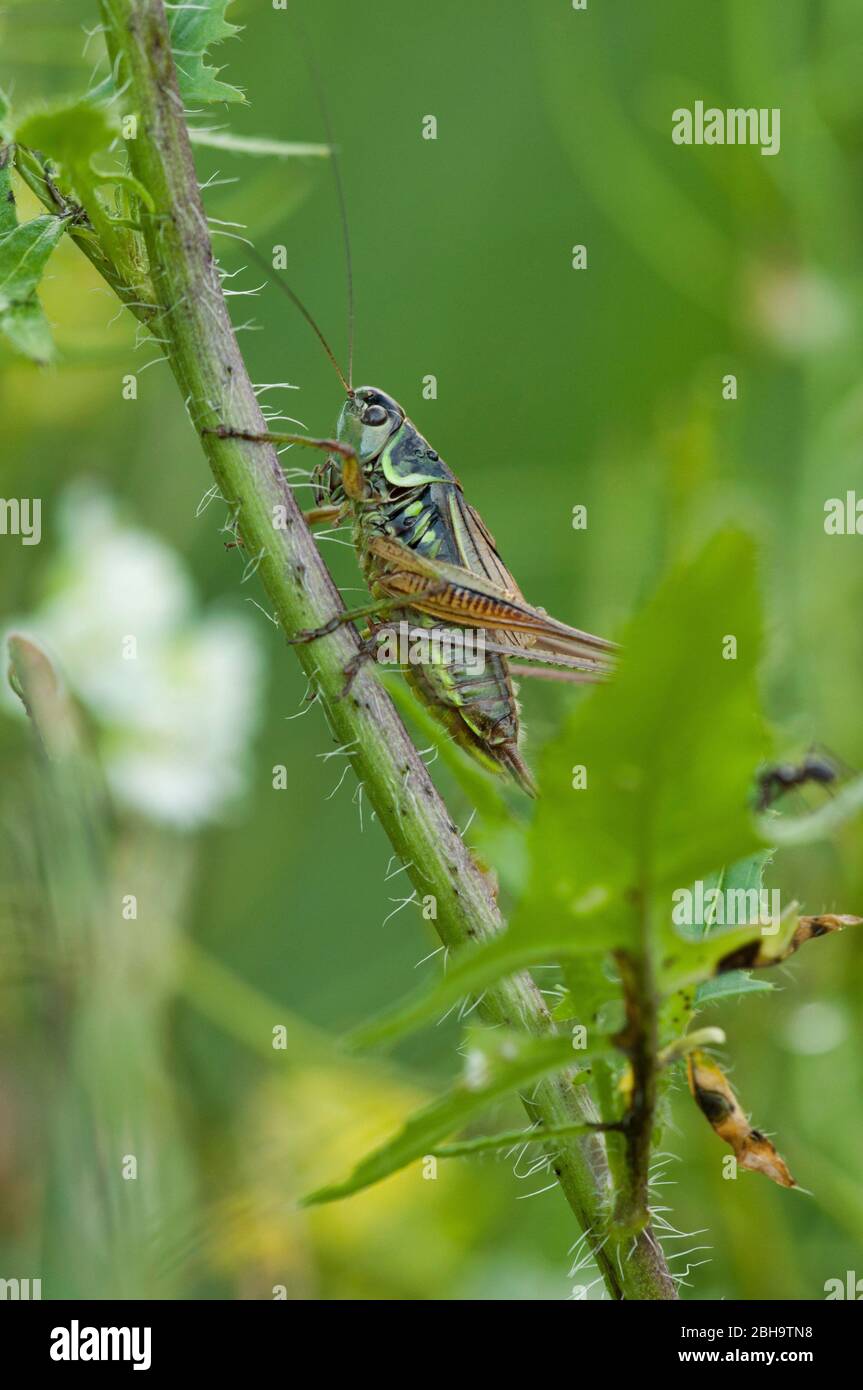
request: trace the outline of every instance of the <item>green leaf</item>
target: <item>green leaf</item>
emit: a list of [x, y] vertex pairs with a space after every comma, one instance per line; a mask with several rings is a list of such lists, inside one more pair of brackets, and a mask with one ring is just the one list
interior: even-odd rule
[[12, 151], [9, 145], [0, 146], [0, 238], [3, 238], [18, 227], [18, 222], [14, 192], [11, 181], [11, 161]]
[[609, 1004], [620, 999], [620, 986], [618, 981], [611, 976], [607, 953], [595, 952], [591, 954], [566, 958], [563, 963], [563, 973], [573, 1018], [590, 1029], [595, 1028], [606, 1032], [610, 1031], [605, 1021], [607, 1017]]
[[347, 1040], [351, 1046], [360, 1048], [376, 1046], [389, 1042], [435, 1019], [466, 995], [478, 994], [501, 978], [544, 961], [562, 956], [568, 946], [568, 938], [562, 936], [557, 942], [547, 935], [540, 944], [513, 938], [512, 929], [481, 946], [463, 950], [448, 966], [446, 975], [431, 987], [425, 986], [410, 994], [401, 1005], [354, 1031]]
[[[659, 905], [661, 921], [672, 891], [756, 849], [759, 840], [747, 811], [752, 772], [764, 750], [757, 676], [761, 637], [753, 544], [738, 532], [726, 532], [714, 538], [693, 561], [674, 570], [624, 635], [619, 675], [607, 686], [597, 689], [573, 711], [560, 737], [547, 747], [542, 761], [538, 810], [531, 835], [533, 871], [530, 887], [513, 930], [555, 918], [569, 922], [572, 935], [593, 930], [600, 915], [613, 913], [619, 944], [640, 929], [639, 912], [651, 912], [645, 892]], [[572, 790], [572, 767], [587, 768], [587, 788]], [[725, 638], [736, 639], [736, 658], [724, 658]]]
[[[716, 925], [715, 912], [710, 920], [685, 926], [675, 926], [669, 915], [662, 928], [662, 957], [659, 970], [660, 989], [665, 992], [712, 982], [719, 962], [731, 952], [758, 938], [762, 931], [759, 924], [731, 926]], [[737, 895], [761, 892], [763, 884], [763, 874], [773, 855], [773, 849], [763, 849], [704, 879], [705, 896], [712, 888], [720, 889], [725, 902], [742, 901]], [[700, 989], [690, 1001], [691, 1013], [702, 998], [727, 993], [741, 993], [745, 990], [722, 990], [717, 986], [703, 995]], [[782, 939], [794, 929], [786, 924], [781, 934]]]
[[49, 322], [41, 305], [34, 294], [28, 301], [0, 311], [0, 330], [17, 352], [42, 366], [52, 360], [54, 353], [54, 344]]
[[229, 0], [194, 0], [194, 3], [176, 3], [166, 5], [168, 16], [172, 47], [181, 93], [186, 102], [209, 102], [218, 101], [245, 102], [245, 96], [241, 90], [219, 80], [220, 69], [209, 65], [206, 60], [208, 48], [240, 32], [237, 26], [225, 20], [225, 13]]
[[[684, 944], [670, 929], [673, 890], [755, 850], [759, 842], [748, 808], [753, 769], [763, 757], [765, 735], [758, 712], [757, 666], [760, 650], [760, 615], [752, 544], [737, 532], [716, 536], [692, 562], [679, 568], [665, 581], [625, 635], [619, 675], [578, 704], [560, 734], [543, 752], [537, 813], [528, 835], [530, 878], [508, 931], [497, 939], [458, 956], [436, 987], [414, 994], [401, 1008], [356, 1034], [353, 1041], [368, 1044], [391, 1039], [432, 1018], [463, 995], [479, 991], [505, 975], [542, 962], [578, 960], [582, 981], [568, 981], [578, 1007], [591, 1016], [608, 994], [598, 955], [631, 944], [646, 931], [657, 947], [666, 938], [676, 954], [670, 988], [708, 977], [716, 957], [712, 945], [693, 941], [683, 965]], [[734, 929], [725, 939], [725, 952], [751, 939], [755, 928]], [[587, 788], [573, 790], [572, 768], [587, 767]], [[723, 648], [728, 636], [737, 639], [736, 659], [724, 659]]]
[[430, 1151], [433, 1156], [444, 1158], [468, 1157], [483, 1153], [535, 1144], [548, 1144], [557, 1138], [570, 1137], [596, 1132], [593, 1124], [574, 1122], [556, 1126], [513, 1129], [495, 1134], [438, 1146]]
[[44, 214], [4, 234], [0, 240], [0, 312], [28, 301], [41, 280], [48, 258], [63, 234], [66, 219]]
[[695, 998], [696, 1007], [725, 998], [740, 996], [744, 994], [770, 992], [776, 988], [771, 982], [752, 976], [749, 972], [742, 970], [734, 970], [706, 980], [698, 986]]
[[346, 1181], [316, 1190], [304, 1199], [303, 1205], [312, 1205], [341, 1199], [380, 1181], [425, 1155], [443, 1139], [461, 1129], [471, 1116], [497, 1098], [532, 1082], [546, 1073], [560, 1070], [573, 1063], [574, 1053], [567, 1037], [535, 1039], [498, 1031], [486, 1031], [470, 1034], [464, 1076], [452, 1089], [412, 1115], [399, 1133], [361, 1161]]
[[[220, 80], [219, 75], [222, 70], [207, 63], [207, 49], [240, 32], [240, 28], [224, 19], [229, 0], [177, 0], [165, 4], [173, 53], [181, 94], [186, 102], [247, 102], [244, 93], [238, 88]], [[97, 100], [110, 99], [115, 89], [113, 77], [108, 75], [92, 88], [90, 95]], [[112, 12], [107, 10], [109, 22], [113, 22]]]
[[[696, 985], [713, 977], [719, 964], [725, 957], [736, 953], [760, 937], [761, 929], [757, 924], [718, 929], [700, 942], [686, 943], [680, 953], [664, 960], [660, 976], [660, 987], [663, 992], [673, 992]], [[774, 938], [777, 951], [784, 949], [790, 941], [797, 926], [797, 916], [793, 913], [782, 924], [779, 934]]]
[[48, 362], [54, 353], [49, 323], [35, 294], [50, 255], [65, 231], [68, 219], [47, 215], [39, 216], [24, 224], [17, 223], [8, 146], [0, 150], [0, 330], [17, 351], [40, 363]]
[[99, 186], [109, 184], [126, 189], [148, 201], [147, 192], [118, 164], [114, 172], [104, 173], [96, 165], [96, 156], [108, 156], [119, 135], [119, 127], [104, 103], [91, 97], [68, 101], [31, 112], [20, 121], [16, 131], [16, 141], [22, 148], [38, 152], [42, 159], [60, 166], [66, 194], [71, 192], [84, 209], [103, 252], [114, 264], [121, 279], [132, 272], [135, 263], [134, 236], [123, 223], [124, 219], [114, 217], [114, 202], [100, 195]]

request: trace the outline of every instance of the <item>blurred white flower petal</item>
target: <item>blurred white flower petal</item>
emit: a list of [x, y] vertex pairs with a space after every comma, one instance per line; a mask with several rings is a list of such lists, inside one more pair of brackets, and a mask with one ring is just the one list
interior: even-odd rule
[[839, 286], [825, 274], [801, 266], [777, 264], [762, 265], [752, 273], [746, 289], [746, 298], [755, 328], [774, 349], [790, 356], [802, 356], [835, 346], [847, 338], [852, 326], [852, 319]]
[[797, 1007], [785, 1024], [783, 1040], [788, 1050], [803, 1056], [814, 1056], [832, 1051], [843, 1042], [848, 1032], [848, 1021], [844, 1010], [840, 1005], [825, 1001], [811, 1001]]
[[262, 654], [257, 632], [248, 619], [223, 614], [197, 618], [193, 586], [176, 553], [156, 536], [122, 523], [111, 500], [92, 489], [75, 488], [63, 506], [60, 550], [51, 568], [46, 599], [39, 609], [9, 625], [30, 631], [52, 652], [65, 679], [95, 717], [100, 731], [100, 750], [109, 783], [118, 802], [152, 819], [188, 829], [220, 816], [227, 803], [243, 791], [247, 747], [257, 720], [261, 696]]

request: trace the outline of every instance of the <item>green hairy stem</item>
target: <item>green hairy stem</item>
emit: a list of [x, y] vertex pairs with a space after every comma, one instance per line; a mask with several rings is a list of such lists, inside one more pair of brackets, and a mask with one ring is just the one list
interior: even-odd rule
[[[153, 207], [139, 209], [157, 307], [148, 322], [167, 353], [183, 399], [215, 479], [284, 633], [322, 626], [342, 610], [341, 600], [284, 478], [273, 446], [209, 433], [224, 425], [254, 434], [266, 428], [228, 317], [198, 187], [162, 0], [100, 0], [108, 43], [125, 109], [138, 115], [136, 138], [126, 141], [133, 174], [149, 194]], [[335, 740], [345, 749], [366, 795], [419, 895], [436, 899], [436, 928], [445, 947], [455, 949], [490, 938], [504, 927], [488, 877], [470, 856], [388, 696], [368, 664], [362, 665], [345, 696], [345, 669], [358, 651], [358, 635], [347, 625], [295, 652], [325, 711]], [[574, 1087], [569, 1072], [540, 1081], [527, 1103], [531, 1120], [554, 1131], [553, 1166], [562, 1190], [590, 1244], [610, 1296], [619, 1299], [671, 1299], [677, 1291], [649, 1228], [618, 1230], [611, 1222], [611, 1189], [603, 1139], [591, 1126], [598, 1119], [584, 1087]], [[486, 990], [477, 1011], [486, 1023], [545, 1035], [555, 1027], [532, 977], [523, 972]]]

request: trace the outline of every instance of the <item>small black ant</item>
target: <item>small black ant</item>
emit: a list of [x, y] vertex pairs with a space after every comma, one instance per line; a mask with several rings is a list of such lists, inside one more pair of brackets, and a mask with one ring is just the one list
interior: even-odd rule
[[756, 801], [756, 810], [763, 811], [767, 809], [785, 792], [808, 782], [814, 782], [826, 785], [833, 783], [837, 776], [837, 770], [826, 758], [810, 753], [798, 763], [781, 763], [767, 767], [757, 777], [758, 794]]

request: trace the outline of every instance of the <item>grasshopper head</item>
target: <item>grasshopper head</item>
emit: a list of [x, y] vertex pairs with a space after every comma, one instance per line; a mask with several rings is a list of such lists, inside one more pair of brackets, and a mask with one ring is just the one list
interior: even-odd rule
[[[403, 410], [392, 397], [374, 387], [361, 387], [348, 396], [339, 416], [336, 432], [337, 439], [354, 450], [361, 467], [373, 464], [384, 448], [390, 435], [402, 425], [405, 418]], [[344, 501], [345, 495], [342, 478], [343, 461], [333, 454], [313, 471], [313, 479], [317, 506]]]
[[341, 411], [337, 427], [337, 438], [354, 449], [361, 464], [373, 461], [380, 453], [390, 435], [405, 421], [404, 411], [392, 397], [374, 387], [360, 387], [347, 400]]

